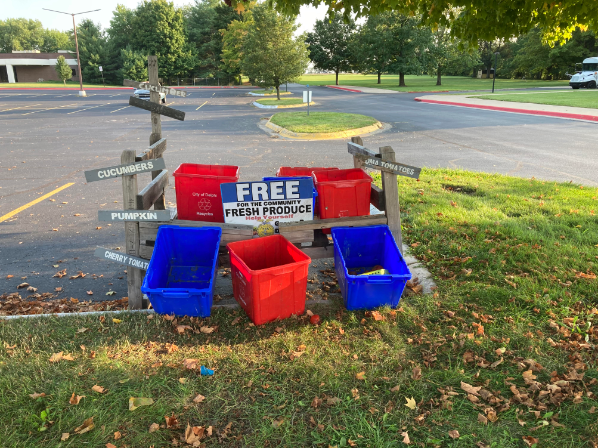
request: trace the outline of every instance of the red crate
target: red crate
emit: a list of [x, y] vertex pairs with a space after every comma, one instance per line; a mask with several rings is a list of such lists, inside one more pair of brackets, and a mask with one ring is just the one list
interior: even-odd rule
[[[344, 169], [342, 170], [316, 171], [312, 174], [318, 194], [319, 210], [320, 219], [324, 219], [357, 216], [370, 215], [370, 194], [372, 179], [363, 169]], [[328, 229], [324, 233], [331, 233]]]
[[281, 235], [275, 235], [230, 243], [227, 245], [230, 257], [234, 297], [254, 323], [258, 325], [278, 319], [287, 318], [294, 314], [302, 314], [305, 308], [305, 304], [308, 269], [311, 259]]
[[237, 182], [239, 178], [239, 167], [224, 165], [209, 165], [182, 163], [174, 172], [178, 219], [185, 220], [212, 222], [224, 222], [220, 184]]
[[277, 177], [301, 177], [306, 176], [311, 177], [313, 172], [317, 171], [334, 170], [339, 170], [335, 167], [326, 168], [320, 167], [280, 167], [276, 174]]

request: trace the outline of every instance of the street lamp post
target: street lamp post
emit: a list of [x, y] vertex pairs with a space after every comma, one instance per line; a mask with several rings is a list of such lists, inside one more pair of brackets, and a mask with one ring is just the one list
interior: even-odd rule
[[84, 97], [86, 96], [86, 92], [83, 90], [82, 81], [82, 76], [78, 44], [76, 25], [74, 16], [77, 15], [93, 12], [100, 11], [100, 9], [89, 11], [77, 13], [67, 13], [50, 9], [42, 8], [44, 10], [70, 15], [72, 16], [74, 33], [76, 48], [77, 61], [80, 86], [79, 96]]
[[494, 67], [493, 80], [492, 93], [494, 93], [495, 86], [495, 82], [497, 71], [497, 57], [499, 53], [500, 52], [496, 52], [494, 53], [495, 57], [495, 62]]

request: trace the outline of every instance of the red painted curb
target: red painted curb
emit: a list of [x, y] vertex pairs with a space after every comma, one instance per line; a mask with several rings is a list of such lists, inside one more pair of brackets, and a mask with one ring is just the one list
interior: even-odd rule
[[525, 114], [563, 118], [574, 119], [598, 122], [598, 116], [586, 115], [561, 112], [556, 112], [510, 108], [497, 106], [475, 105], [464, 103], [451, 102], [447, 101], [429, 100], [422, 98], [415, 98], [415, 101], [426, 103], [447, 105], [480, 109]]
[[336, 86], [330, 85], [326, 85], [325, 87], [331, 88], [339, 90], [347, 91], [351, 92], [364, 93], [360, 90], [350, 89]]
[[442, 93], [446, 93], [451, 91], [446, 90], [442, 90], [440, 91], [409, 91], [405, 93], [409, 93]]
[[[0, 91], [23, 90], [58, 90], [65, 91], [63, 90], [74, 91], [79, 91], [79, 88], [67, 87], [9, 87], [11, 88], [4, 87], [0, 87]], [[84, 88], [85, 91], [90, 90], [104, 90], [127, 89], [131, 89], [131, 87], [93, 87], [89, 88]]]

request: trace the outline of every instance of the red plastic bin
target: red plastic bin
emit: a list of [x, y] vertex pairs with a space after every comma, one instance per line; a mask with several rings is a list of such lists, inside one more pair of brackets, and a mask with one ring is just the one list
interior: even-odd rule
[[275, 235], [230, 243], [227, 245], [230, 257], [234, 297], [247, 314], [254, 324], [259, 325], [278, 319], [287, 318], [294, 314], [303, 314], [305, 307], [308, 269], [311, 259], [281, 235]]
[[[364, 170], [358, 168], [356, 169], [330, 170], [326, 171], [317, 171], [312, 174], [318, 194], [319, 210], [320, 219], [324, 219], [368, 215], [370, 214], [370, 194], [372, 179]], [[323, 233], [331, 233], [328, 229]]]
[[185, 220], [212, 222], [224, 222], [220, 184], [225, 183], [233, 183], [239, 181], [239, 167], [224, 165], [209, 165], [182, 163], [174, 172], [178, 219]]
[[306, 176], [311, 177], [313, 172], [317, 171], [334, 170], [339, 170], [335, 167], [323, 168], [325, 167], [280, 167], [276, 173], [276, 177], [301, 177]]

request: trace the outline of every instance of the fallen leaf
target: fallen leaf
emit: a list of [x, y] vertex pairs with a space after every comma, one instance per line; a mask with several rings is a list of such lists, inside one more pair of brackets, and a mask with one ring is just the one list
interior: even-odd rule
[[160, 426], [156, 423], [152, 423], [149, 428], [149, 433], [152, 433], [158, 430]]
[[530, 447], [539, 442], [539, 439], [529, 436], [523, 436], [522, 438], [526, 445]]
[[322, 400], [320, 398], [316, 397], [312, 400], [311, 405], [312, 407], [318, 409], [316, 408], [322, 404]]
[[183, 334], [185, 331], [186, 330], [193, 330], [193, 328], [191, 326], [187, 325], [177, 325], [176, 330], [179, 334]]
[[10, 274], [6, 276], [6, 279], [9, 279], [14, 277], [14, 275], [10, 275]]
[[140, 397], [134, 398], [135, 397], [130, 397], [129, 402], [129, 410], [132, 411], [138, 408], [138, 407], [152, 405], [155, 401], [151, 398]]
[[335, 405], [341, 402], [341, 399], [337, 397], [331, 397], [327, 399], [327, 405]]
[[365, 380], [365, 371], [361, 371], [363, 372], [360, 372], [355, 375], [356, 379], [361, 380]]
[[280, 419], [274, 420], [272, 421], [272, 425], [274, 428], [278, 428], [284, 422], [284, 418], [282, 417], [278, 418]]
[[374, 319], [374, 320], [379, 321], [383, 321], [384, 319], [384, 317], [380, 312], [376, 311], [372, 311], [371, 314]]
[[85, 292], [89, 295], [93, 295], [93, 291], [90, 290]]
[[183, 364], [183, 366], [187, 369], [193, 370], [198, 368], [198, 364], [199, 360], [197, 359], [184, 359]]
[[482, 424], [487, 425], [488, 421], [488, 419], [483, 414], [479, 413], [478, 412], [478, 416], [477, 421]]
[[487, 412], [486, 416], [488, 420], [494, 423], [495, 422], [498, 420], [498, 417], [495, 411], [491, 410]]
[[410, 444], [411, 442], [409, 436], [407, 432], [402, 432], [401, 435], [403, 438], [402, 442], [405, 444]]
[[44, 393], [32, 393], [34, 394], [29, 394], [29, 395], [32, 399], [36, 399], [41, 397], [45, 397], [47, 395]]
[[17, 287], [17, 289], [21, 289], [24, 288], [29, 287], [29, 284], [25, 282], [20, 284]]
[[167, 428], [175, 427], [178, 426], [178, 419], [174, 415], [169, 416], [165, 416], [166, 424]]
[[201, 328], [200, 326], [200, 331], [203, 333], [208, 334], [212, 333], [215, 329], [215, 327], [202, 326]]
[[473, 395], [479, 396], [479, 390], [483, 388], [481, 386], [477, 387], [475, 387], [467, 383], [461, 382], [461, 389], [462, 389], [468, 393], [472, 394]]
[[238, 317], [234, 319], [231, 323], [231, 325], [235, 325], [239, 323], [241, 321], [241, 317]]
[[61, 278], [67, 275], [67, 271], [68, 270], [64, 269], [63, 270], [56, 273], [53, 277]]
[[29, 286], [27, 289], [27, 291], [35, 293], [36, 291], [37, 293], [38, 288], [32, 287], [34, 286]]
[[114, 324], [118, 324], [122, 322], [122, 321], [123, 320], [114, 318], [112, 319]]
[[421, 368], [417, 367], [415, 367], [414, 369], [413, 367], [412, 378], [412, 379], [417, 380], [421, 379], [422, 375], [421, 372]]
[[312, 311], [308, 310], [306, 310], [306, 314], [310, 317], [314, 315], [314, 313]]
[[83, 328], [79, 328], [77, 331], [77, 333], [83, 333], [89, 330], [87, 329], [89, 328], [81, 327]]
[[108, 448], [117, 448], [116, 445], [113, 444], [109, 442], [107, 443], [106, 443], [105, 447]]
[[105, 392], [105, 388], [101, 386], [97, 385], [94, 385], [92, 388], [92, 390], [99, 393], [103, 393]]
[[105, 294], [107, 295], [111, 295], [110, 296], [117, 294], [116, 293], [115, 291], [109, 291]]
[[597, 407], [593, 406], [588, 410], [588, 413], [592, 414], [596, 412], [596, 408]]
[[60, 353], [55, 353], [50, 357], [49, 361], [55, 363], [53, 362], [58, 362], [62, 360], [69, 360], [71, 361], [75, 359], [71, 356], [73, 355], [63, 355], [63, 352], [58, 352]]
[[409, 398], [406, 398], [405, 396], [406, 402], [406, 404], [404, 405], [413, 410], [416, 408], [416, 402], [413, 397]]
[[122, 436], [123, 435], [119, 432], [121, 431], [118, 431], [114, 432], [114, 440], [119, 440]]
[[76, 394], [74, 393], [73, 393], [69, 401], [70, 404], [73, 405], [78, 405], [81, 399], [85, 397], [85, 396], [74, 395]]
[[450, 430], [448, 433], [449, 437], [453, 438], [451, 439], [456, 439], [460, 437], [460, 435], [458, 431], [456, 430]]
[[397, 385], [390, 389], [391, 392], [398, 392], [400, 389], [400, 385]]
[[200, 394], [198, 394], [193, 400], [193, 402], [198, 403], [200, 403], [204, 401], [206, 397]]
[[83, 434], [91, 430], [95, 427], [93, 420], [93, 416], [84, 421], [83, 424], [76, 428], [75, 428], [73, 432], [77, 434]]
[[189, 445], [196, 446], [200, 446], [200, 440], [204, 437], [205, 427], [192, 427], [189, 423], [184, 433], [185, 442]]
[[179, 383], [184, 384], [187, 382], [187, 378], [179, 378]]
[[61, 439], [59, 440], [63, 441], [67, 440], [70, 436], [70, 434], [68, 433], [62, 433]]

